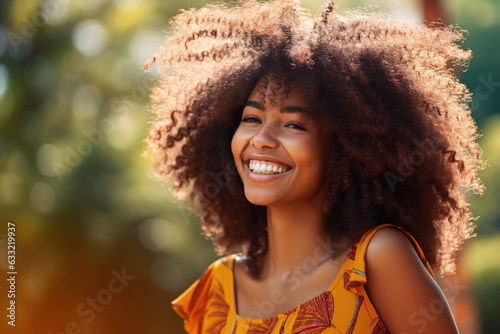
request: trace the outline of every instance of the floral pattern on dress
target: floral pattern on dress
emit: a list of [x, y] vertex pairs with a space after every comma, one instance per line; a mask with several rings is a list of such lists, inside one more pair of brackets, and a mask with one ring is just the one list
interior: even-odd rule
[[330, 291], [326, 291], [307, 302], [301, 305], [299, 312], [292, 329], [292, 333], [311, 334], [320, 333], [326, 329], [332, 327], [336, 327], [332, 324], [332, 320], [334, 309], [334, 300]]
[[262, 322], [260, 323], [251, 321], [247, 334], [265, 334], [272, 333], [278, 321], [278, 317], [272, 317], [272, 318], [260, 320]]
[[[208, 268], [203, 275], [199, 280], [191, 296], [196, 296], [196, 298], [191, 298], [186, 311], [182, 306], [177, 309], [182, 313], [180, 314], [184, 314], [191, 319], [203, 319], [205, 311], [205, 307], [199, 307], [199, 300], [206, 300], [209, 296], [209, 290], [212, 283], [213, 275], [213, 268]], [[189, 315], [186, 313], [190, 313]]]
[[372, 334], [389, 334], [389, 332], [386, 327], [382, 320], [379, 318], [377, 318], [377, 322], [372, 332]]
[[285, 334], [285, 327], [289, 318], [290, 315], [295, 313], [298, 307], [296, 307], [284, 313], [286, 316], [285, 320], [282, 323], [280, 329], [279, 334]]
[[220, 334], [224, 328], [226, 324], [227, 317], [229, 310], [229, 306], [225, 299], [224, 295], [224, 291], [219, 281], [216, 281], [214, 285], [213, 289], [210, 295], [209, 303], [207, 305], [208, 333]]
[[350, 250], [348, 256], [348, 258], [354, 261], [355, 259], [355, 257], [357, 249], [357, 244], [355, 244]]
[[364, 283], [354, 280], [355, 281], [351, 281], [351, 275], [353, 271], [354, 270], [346, 270], [343, 275], [344, 287], [346, 290], [350, 290], [359, 286], [363, 284]]

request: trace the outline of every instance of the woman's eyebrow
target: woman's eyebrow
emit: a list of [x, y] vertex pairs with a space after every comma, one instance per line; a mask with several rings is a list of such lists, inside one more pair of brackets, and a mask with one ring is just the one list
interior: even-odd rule
[[247, 107], [252, 107], [258, 109], [262, 111], [266, 111], [264, 106], [261, 102], [250, 100], [248, 102], [247, 100], [244, 106]]
[[295, 113], [306, 114], [310, 114], [310, 111], [307, 109], [302, 107], [294, 106], [285, 106], [280, 109], [280, 113]]
[[[305, 108], [296, 106], [285, 106], [280, 109], [280, 113], [293, 113], [310, 114], [310, 111]], [[244, 106], [247, 107], [252, 107], [258, 109], [262, 111], [266, 111], [265, 107], [264, 106], [261, 102], [257, 101], [250, 100], [246, 102]]]

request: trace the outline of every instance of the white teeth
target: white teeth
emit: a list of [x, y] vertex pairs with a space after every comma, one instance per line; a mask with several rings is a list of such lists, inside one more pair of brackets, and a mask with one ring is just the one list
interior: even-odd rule
[[249, 167], [254, 173], [267, 174], [277, 174], [288, 171], [288, 169], [282, 167], [278, 167], [277, 165], [268, 164], [264, 163], [260, 163], [252, 161], [249, 162]]

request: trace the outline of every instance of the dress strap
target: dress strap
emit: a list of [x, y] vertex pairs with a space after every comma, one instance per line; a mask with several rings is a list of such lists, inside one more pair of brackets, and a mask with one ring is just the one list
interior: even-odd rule
[[349, 255], [350, 259], [353, 260], [352, 267], [347, 269], [344, 274], [344, 289], [356, 292], [357, 288], [367, 282], [365, 266], [365, 256], [368, 245], [371, 239], [376, 232], [382, 228], [387, 227], [396, 228], [405, 234], [411, 242], [418, 256], [427, 270], [435, 280], [434, 274], [422, 250], [413, 236], [403, 228], [397, 225], [389, 224], [383, 224], [375, 227], [366, 232], [360, 239], [359, 241], [354, 244]]

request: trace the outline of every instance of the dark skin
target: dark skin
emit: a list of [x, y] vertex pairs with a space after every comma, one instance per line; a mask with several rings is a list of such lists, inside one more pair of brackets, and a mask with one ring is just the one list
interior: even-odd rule
[[[242, 117], [242, 121], [234, 135], [231, 146], [237, 167], [245, 188], [245, 197], [254, 204], [266, 206], [269, 247], [261, 262], [262, 270], [260, 277], [256, 280], [247, 272], [244, 258], [237, 258], [234, 268], [237, 314], [242, 317], [253, 318], [269, 318], [292, 309], [327, 290], [340, 271], [347, 254], [337, 254], [336, 260], [329, 259], [318, 251], [318, 238], [326, 242], [325, 217], [321, 210], [322, 202], [325, 197], [325, 188], [323, 183], [325, 159], [329, 136], [305, 113], [282, 111], [306, 109], [311, 107], [306, 97], [296, 85], [292, 85], [290, 94], [275, 105], [259, 100], [258, 83], [248, 98]], [[383, 228], [375, 234], [367, 249], [366, 260], [368, 282], [365, 287], [373, 305], [391, 333], [458, 333], [457, 329], [443, 294], [435, 281], [422, 264], [408, 238], [399, 231], [391, 228]], [[290, 168], [286, 173], [276, 175], [255, 173], [251, 170], [251, 159]], [[258, 305], [266, 305], [266, 313]], [[304, 263], [314, 263], [305, 269]], [[426, 307], [434, 312], [429, 315]], [[300, 278], [292, 281], [289, 277]]]
[[396, 229], [390, 228], [381, 228], [373, 237], [367, 248], [366, 258], [367, 282], [365, 286], [367, 292], [373, 305], [391, 333], [459, 333], [444, 295], [436, 282], [427, 271], [418, 257], [408, 238]]

